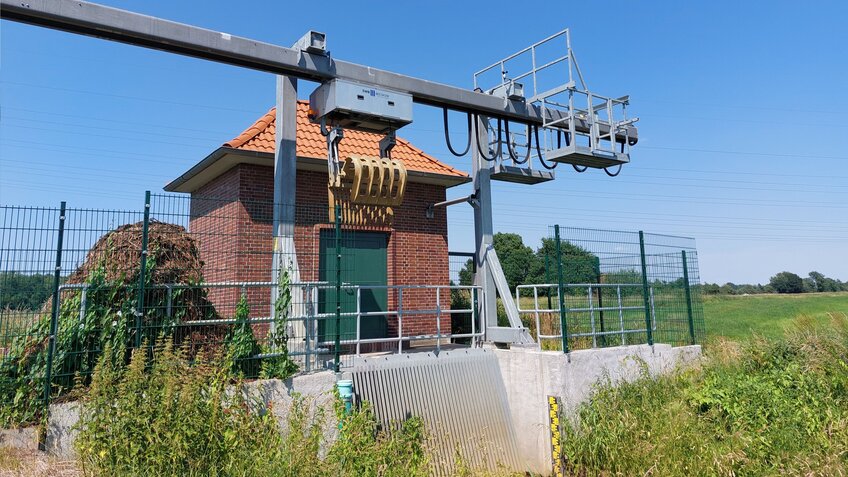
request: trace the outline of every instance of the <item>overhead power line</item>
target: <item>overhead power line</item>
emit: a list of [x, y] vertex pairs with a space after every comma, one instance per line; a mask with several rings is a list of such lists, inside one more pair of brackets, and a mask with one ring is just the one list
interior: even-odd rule
[[170, 100], [109, 93], [94, 91], [43, 85], [5, 81], [0, 81], [0, 84], [12, 85], [18, 87], [54, 90], [78, 94], [83, 94], [146, 102], [162, 104], [166, 104], [196, 108], [256, 114], [258, 118], [264, 111], [260, 112], [246, 109], [217, 106], [213, 106], [204, 104], [188, 103]]

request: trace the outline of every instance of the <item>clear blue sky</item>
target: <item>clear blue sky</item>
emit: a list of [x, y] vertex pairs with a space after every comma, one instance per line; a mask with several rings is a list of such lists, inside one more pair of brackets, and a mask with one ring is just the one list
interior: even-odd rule
[[[108, 0], [108, 5], [288, 46], [309, 29], [325, 31], [334, 57], [454, 85], [471, 87], [472, 72], [564, 27], [570, 27], [576, 55], [593, 91], [612, 96], [631, 95], [633, 113], [640, 117], [640, 144], [633, 150], [632, 163], [615, 179], [596, 171], [579, 175], [560, 167], [556, 181], [532, 187], [495, 183], [495, 230], [518, 232], [535, 248], [552, 224], [672, 233], [696, 237], [700, 254], [702, 281], [765, 282], [775, 273], [786, 269], [805, 276], [811, 269], [848, 281], [848, 32], [848, 2], [816, 2], [617, 2], [322, 2], [320, 8], [309, 8], [310, 2], [161, 2]], [[249, 125], [274, 103], [274, 79], [271, 75], [3, 21], [0, 25], [0, 204], [55, 205], [64, 200], [77, 207], [139, 208], [146, 188], [155, 191]], [[467, 171], [471, 161], [452, 158], [444, 146], [440, 111], [415, 106], [415, 122], [399, 133], [431, 154]], [[473, 234], [470, 207], [456, 206], [449, 210], [451, 250], [471, 250]], [[301, 81], [300, 95], [307, 96], [315, 85]], [[450, 197], [468, 194], [468, 187], [449, 190]], [[462, 124], [456, 123], [456, 140], [462, 141]]]

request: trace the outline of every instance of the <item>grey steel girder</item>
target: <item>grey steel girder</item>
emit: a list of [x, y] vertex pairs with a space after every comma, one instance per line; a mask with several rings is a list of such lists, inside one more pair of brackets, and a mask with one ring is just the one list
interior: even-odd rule
[[[91, 36], [267, 72], [320, 82], [338, 78], [374, 85], [411, 94], [417, 103], [506, 119], [523, 123], [543, 125], [542, 108], [515, 100], [508, 100], [462, 88], [438, 83], [339, 60], [326, 56], [258, 41], [88, 2], [75, 0], [0, 0], [0, 18], [83, 35]], [[633, 145], [637, 140], [637, 128], [630, 127], [627, 135]], [[548, 110], [548, 123], [561, 118], [558, 111]], [[578, 129], [589, 131], [587, 125], [577, 124]], [[626, 140], [624, 134], [616, 134], [619, 142]]]

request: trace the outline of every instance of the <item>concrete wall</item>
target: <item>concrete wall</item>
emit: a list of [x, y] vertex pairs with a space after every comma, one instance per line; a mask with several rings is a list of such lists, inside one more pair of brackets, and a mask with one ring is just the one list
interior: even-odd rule
[[35, 425], [30, 427], [10, 429], [0, 429], [0, 448], [9, 448], [27, 451], [34, 451], [38, 450], [38, 429]]
[[559, 396], [566, 414], [573, 414], [579, 404], [589, 398], [595, 385], [608, 376], [614, 382], [634, 380], [640, 376], [643, 363], [652, 375], [673, 371], [697, 359], [701, 353], [700, 346], [673, 347], [663, 344], [657, 344], [653, 346], [643, 345], [574, 351], [567, 355], [560, 352], [545, 351], [529, 348], [522, 349], [514, 347], [508, 350], [495, 350], [507, 392], [512, 418], [519, 440], [519, 454], [529, 470], [546, 475], [551, 471], [549, 418], [547, 404], [547, 396]]
[[[653, 375], [673, 371], [698, 359], [701, 354], [700, 346], [673, 347], [658, 343], [652, 347], [645, 345], [574, 351], [568, 355], [556, 352], [514, 347], [508, 350], [493, 349], [504, 383], [513, 426], [517, 436], [519, 457], [523, 465], [520, 471], [530, 470], [545, 476], [551, 471], [550, 440], [547, 401], [548, 396], [559, 396], [566, 414], [574, 412], [579, 404], [589, 398], [595, 385], [607, 377], [615, 382], [641, 377], [643, 366]], [[332, 391], [336, 378], [332, 372], [326, 371], [297, 377], [285, 381], [273, 380], [254, 381], [246, 386], [245, 392], [276, 415], [285, 431], [285, 416], [296, 393], [312, 401], [313, 410], [323, 409], [327, 418], [324, 422], [325, 443], [335, 440], [337, 429], [332, 414]], [[74, 427], [80, 417], [77, 403], [52, 404], [48, 423], [46, 449], [52, 454], [64, 458], [73, 458]]]
[[[244, 391], [251, 400], [258, 403], [265, 409], [270, 409], [280, 422], [281, 430], [285, 433], [286, 421], [285, 417], [295, 395], [300, 395], [309, 400], [313, 414], [321, 409], [325, 417], [323, 422], [325, 442], [333, 442], [337, 429], [332, 409], [333, 397], [332, 391], [336, 380], [335, 374], [331, 370], [294, 377], [284, 381], [278, 380], [258, 380], [246, 384]], [[45, 449], [49, 454], [65, 459], [75, 459], [74, 440], [77, 434], [76, 426], [81, 415], [78, 402], [51, 404], [46, 435]]]

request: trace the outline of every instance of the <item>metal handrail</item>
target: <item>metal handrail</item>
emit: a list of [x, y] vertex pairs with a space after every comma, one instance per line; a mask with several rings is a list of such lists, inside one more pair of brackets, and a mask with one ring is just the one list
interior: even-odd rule
[[[627, 283], [613, 284], [577, 283], [579, 284], [564, 284], [563, 288], [573, 289], [586, 288], [588, 306], [571, 308], [565, 306], [565, 313], [578, 312], [589, 313], [590, 319], [591, 332], [569, 333], [569, 337], [591, 337], [593, 341], [593, 348], [597, 346], [597, 338], [607, 336], [617, 335], [621, 337], [622, 345], [626, 344], [626, 336], [630, 334], [647, 332], [647, 328], [635, 329], [626, 329], [623, 317], [625, 311], [632, 311], [645, 310], [645, 305], [633, 306], [623, 306], [621, 290], [628, 288], [643, 288], [642, 284], [631, 284]], [[558, 284], [526, 284], [516, 286], [515, 299], [519, 314], [533, 314], [536, 327], [536, 340], [538, 348], [542, 349], [542, 340], [557, 339], [562, 339], [562, 330], [556, 334], [547, 335], [541, 333], [541, 313], [548, 313], [560, 314], [560, 309], [558, 305], [554, 308], [540, 308], [538, 289], [558, 289]], [[595, 320], [595, 313], [603, 311], [618, 312], [619, 324], [619, 329], [611, 331], [597, 331]], [[612, 288], [616, 289], [617, 306], [594, 307], [593, 289]], [[652, 285], [649, 289], [649, 304], [652, 321], [652, 330], [657, 330], [656, 311], [654, 300], [654, 288]], [[533, 290], [533, 309], [521, 308], [521, 290]], [[560, 299], [558, 290], [555, 296], [558, 304]]]
[[[318, 313], [318, 291], [336, 289], [336, 285], [326, 281], [296, 282], [290, 284], [291, 289], [300, 289], [304, 296], [304, 302], [298, 307], [303, 312], [286, 317], [287, 323], [302, 323], [305, 330], [305, 351], [290, 351], [291, 356], [305, 356], [308, 371], [314, 358], [327, 352], [324, 346], [335, 344], [335, 341], [318, 341], [317, 322], [339, 317], [356, 319], [356, 335], [354, 339], [341, 339], [339, 344], [356, 346], [356, 355], [361, 355], [361, 344], [398, 343], [398, 354], [402, 354], [404, 342], [436, 339], [436, 349], [440, 350], [442, 340], [457, 338], [480, 339], [484, 334], [482, 330], [478, 331], [478, 313], [474, 305], [476, 296], [481, 290], [481, 286], [443, 285], [362, 285], [346, 283], [339, 288], [356, 293], [356, 311]], [[144, 288], [167, 290], [166, 316], [172, 317], [173, 290], [181, 289], [212, 289], [233, 288], [240, 289], [243, 296], [247, 289], [274, 287], [279, 285], [274, 281], [246, 281], [242, 282], [223, 282], [192, 284], [182, 283], [152, 284]], [[361, 338], [361, 319], [374, 316], [392, 316], [397, 318], [397, 336], [381, 338]], [[396, 290], [398, 299], [394, 310], [365, 312], [361, 308], [361, 295], [363, 290]], [[403, 309], [403, 294], [405, 290], [436, 290], [435, 307], [422, 309]], [[433, 314], [436, 319], [436, 333], [403, 336], [404, 317], [413, 317]], [[470, 333], [455, 334], [442, 331], [442, 315], [450, 315], [469, 312], [472, 316]], [[466, 290], [471, 292], [471, 307], [467, 309], [443, 309], [441, 305], [442, 290]], [[231, 325], [237, 323], [237, 319], [214, 319], [210, 320], [196, 320], [168, 325], [176, 328], [212, 325]], [[80, 317], [84, 316], [86, 309], [86, 296], [90, 283], [60, 284], [59, 291], [68, 290], [81, 290]], [[250, 324], [269, 324], [274, 322], [274, 316], [259, 316], [245, 319]], [[126, 287], [135, 288], [133, 284]]]

